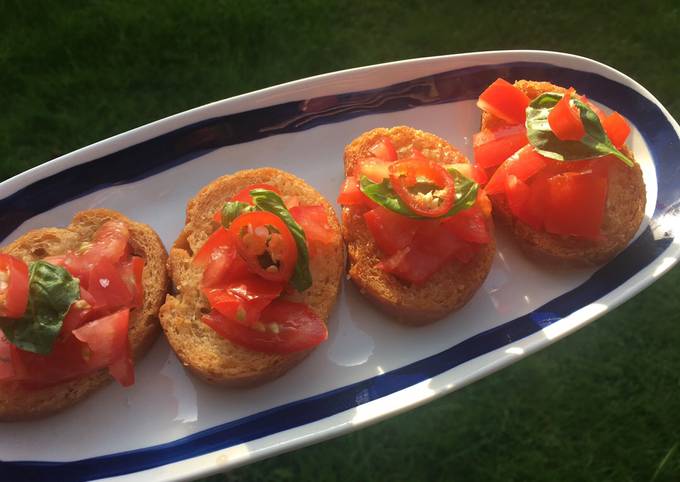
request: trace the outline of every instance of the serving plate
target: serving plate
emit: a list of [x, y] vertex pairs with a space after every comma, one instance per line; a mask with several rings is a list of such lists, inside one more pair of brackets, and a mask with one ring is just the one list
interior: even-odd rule
[[468, 306], [436, 324], [415, 329], [396, 325], [366, 302], [350, 283], [346, 283], [329, 323], [330, 339], [290, 373], [264, 386], [245, 390], [223, 389], [209, 386], [186, 373], [164, 340], [159, 340], [149, 355], [137, 365], [137, 383], [127, 390], [113, 383], [65, 413], [44, 420], [0, 425], [0, 480], [181, 480], [220, 471], [345, 433], [431, 400], [500, 369], [584, 326], [649, 285], [677, 262], [680, 247], [675, 235], [680, 223], [680, 129], [663, 106], [642, 86], [618, 71], [589, 59], [561, 53], [537, 51], [498, 51], [409, 60], [333, 73], [293, 82], [203, 106], [133, 130], [60, 157], [0, 184], [0, 238], [3, 244], [36, 227], [66, 225], [77, 210], [107, 206], [154, 227], [169, 247], [183, 225], [185, 204], [198, 189], [220, 175], [248, 167], [275, 166], [302, 177], [333, 201], [342, 180], [342, 152], [344, 145], [359, 134], [374, 127], [404, 124], [439, 134], [472, 158], [471, 137], [480, 124], [475, 98], [495, 78], [545, 80], [574, 87], [604, 107], [620, 111], [634, 126], [629, 143], [643, 170], [647, 191], [646, 217], [637, 237], [623, 253], [602, 268], [553, 271], [527, 261], [499, 229], [498, 252], [487, 280]]

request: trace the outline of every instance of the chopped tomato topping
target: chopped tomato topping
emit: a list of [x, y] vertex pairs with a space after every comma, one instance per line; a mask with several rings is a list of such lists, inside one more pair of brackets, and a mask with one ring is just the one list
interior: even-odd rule
[[579, 141], [585, 134], [585, 130], [580, 117], [580, 112], [578, 108], [570, 104], [571, 97], [574, 93], [574, 89], [569, 89], [551, 111], [547, 119], [552, 131], [558, 139], [565, 140]]
[[473, 146], [474, 156], [476, 164], [485, 169], [497, 166], [502, 163], [510, 156], [528, 143], [525, 125], [519, 124], [494, 130], [485, 129], [473, 135]]
[[298, 256], [296, 243], [288, 227], [278, 216], [266, 211], [257, 211], [243, 214], [235, 219], [229, 228], [230, 233], [234, 236], [237, 250], [252, 272], [266, 279], [273, 281], [288, 281], [292, 276]]
[[298, 206], [290, 209], [290, 213], [303, 230], [311, 253], [314, 254], [318, 246], [328, 245], [334, 241], [334, 234], [328, 223], [328, 216], [325, 208], [319, 204], [314, 206]]
[[214, 257], [219, 255], [215, 253], [225, 246], [235, 246], [235, 240], [231, 232], [220, 226], [206, 241], [195, 256], [192, 262], [194, 265], [201, 266], [205, 266], [212, 261]]
[[455, 187], [453, 178], [442, 165], [430, 160], [423, 161], [411, 159], [407, 159], [391, 164], [389, 169], [391, 185], [398, 196], [417, 214], [427, 217], [440, 217], [449, 211], [455, 201]]
[[378, 183], [389, 177], [389, 167], [392, 163], [391, 161], [387, 161], [376, 157], [368, 157], [358, 161], [355, 171], [355, 175], [359, 179], [363, 176], [365, 176], [373, 182]]
[[379, 248], [388, 255], [392, 255], [406, 247], [409, 246], [419, 226], [419, 221], [400, 215], [382, 207], [378, 207], [366, 212], [363, 216], [367, 226]]
[[109, 367], [110, 374], [123, 386], [131, 386], [134, 382], [134, 372], [131, 352], [128, 339], [129, 309], [124, 309], [113, 314], [90, 322], [73, 331], [73, 335], [79, 340], [87, 344], [88, 351], [84, 355], [87, 364], [91, 369]]
[[212, 308], [230, 320], [249, 325], [255, 324], [259, 320], [262, 310], [281, 294], [284, 287], [282, 282], [269, 281], [250, 273], [243, 278], [227, 282], [225, 286], [218, 288], [204, 288], [203, 290]]
[[263, 310], [258, 323], [252, 328], [230, 320], [214, 310], [202, 318], [205, 323], [226, 339], [249, 349], [265, 353], [282, 354], [292, 353], [311, 349], [327, 339], [328, 334], [325, 322], [304, 304], [278, 299], [272, 302]]
[[617, 149], [621, 149], [624, 144], [626, 139], [630, 133], [630, 127], [624, 117], [617, 112], [612, 112], [609, 116], [605, 117], [603, 123], [603, 127], [607, 135], [613, 144]]
[[490, 85], [479, 97], [477, 104], [478, 107], [486, 112], [499, 118], [510, 124], [524, 124], [526, 117], [526, 109], [530, 102], [529, 98], [521, 91], [508, 82], [503, 79], [499, 78]]
[[453, 216], [443, 219], [443, 226], [450, 231], [459, 239], [473, 243], [482, 244], [486, 244], [490, 242], [490, 234], [488, 230], [485, 218], [481, 210], [476, 205], [462, 211]]
[[129, 247], [128, 243], [129, 235], [129, 231], [127, 225], [120, 221], [114, 220], [110, 220], [106, 222], [95, 232], [91, 246], [84, 245], [82, 249], [88, 261], [93, 263], [98, 259], [103, 258], [113, 263], [117, 263], [129, 255]]
[[397, 160], [397, 153], [392, 142], [389, 137], [383, 137], [375, 144], [370, 148], [369, 147], [369, 152], [374, 156], [382, 160], [390, 162]]
[[351, 176], [346, 178], [343, 184], [338, 198], [337, 199], [338, 204], [345, 206], [360, 205], [365, 205], [370, 206], [376, 204], [366, 196], [360, 189], [358, 178]]
[[591, 171], [584, 172], [568, 172], [551, 177], [548, 181], [548, 201], [545, 214], [545, 230], [555, 234], [578, 236], [597, 240], [601, 235], [600, 229], [604, 216], [607, 192], [607, 179], [595, 174]]
[[548, 164], [550, 160], [537, 153], [531, 145], [527, 145], [514, 154], [503, 163], [495, 172], [485, 187], [487, 194], [495, 194], [503, 192], [505, 188], [507, 175], [513, 175], [523, 181], [527, 181], [532, 176], [539, 172]]
[[29, 292], [28, 277], [28, 266], [21, 260], [8, 254], [0, 253], [0, 317], [15, 318], [21, 318], [26, 310]]
[[132, 307], [140, 308], [143, 306], [144, 298], [143, 275], [144, 259], [138, 256], [133, 256], [130, 260], [122, 264], [120, 270], [123, 280], [132, 294], [133, 298]]
[[131, 292], [116, 266], [106, 259], [101, 259], [92, 269], [89, 275], [89, 282], [86, 288], [96, 301], [96, 308], [106, 307], [110, 310], [132, 306], [135, 294]]

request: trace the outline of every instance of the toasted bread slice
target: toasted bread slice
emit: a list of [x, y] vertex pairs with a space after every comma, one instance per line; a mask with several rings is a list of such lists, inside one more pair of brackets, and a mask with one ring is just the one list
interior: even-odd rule
[[[359, 206], [346, 206], [342, 208], [343, 236], [347, 245], [348, 261], [348, 275], [363, 294], [398, 321], [410, 325], [423, 325], [441, 318], [466, 304], [483, 282], [489, 272], [495, 252], [495, 241], [483, 246], [469, 263], [451, 262], [438, 271], [427, 281], [420, 285], [409, 285], [378, 267], [382, 255], [362, 217], [367, 208]], [[413, 148], [419, 149], [428, 158], [445, 164], [470, 163], [464, 155], [444, 140], [432, 134], [404, 126], [389, 128], [377, 128], [363, 134], [345, 148], [344, 159], [345, 174], [349, 176], [360, 159], [370, 156], [369, 149], [384, 136], [390, 139], [398, 153], [411, 152]], [[493, 228], [490, 218], [487, 223], [489, 230]]]
[[[646, 193], [641, 169], [637, 163], [631, 168], [620, 162], [610, 167], [607, 199], [602, 229], [604, 239], [595, 241], [569, 236], [563, 236], [536, 230], [513, 216], [504, 195], [491, 195], [494, 217], [502, 224], [508, 227], [524, 252], [530, 257], [536, 260], [556, 265], [573, 266], [595, 266], [605, 263], [625, 248], [637, 231], [644, 216]], [[532, 100], [544, 92], [554, 92], [565, 93], [568, 89], [545, 82], [519, 80], [514, 85]], [[493, 129], [506, 125], [505, 122], [483, 111], [481, 128]], [[632, 153], [624, 146], [623, 153], [633, 160]]]
[[201, 320], [202, 316], [210, 311], [209, 303], [200, 290], [203, 269], [192, 264], [193, 257], [219, 225], [212, 218], [227, 200], [249, 185], [264, 183], [271, 185], [284, 195], [298, 196], [301, 205], [322, 205], [327, 213], [328, 224], [336, 236], [332, 243], [323, 246], [309, 259], [313, 283], [309, 289], [285, 298], [306, 304], [326, 322], [339, 292], [343, 261], [343, 255], [339, 224], [333, 208], [316, 190], [297, 177], [274, 168], [261, 168], [241, 171], [219, 178], [202, 189], [187, 205], [186, 224], [170, 252], [168, 266], [175, 294], [168, 295], [160, 313], [161, 324], [171, 346], [183, 364], [201, 378], [212, 383], [231, 386], [245, 386], [260, 383], [280, 376], [304, 358], [311, 350], [284, 355], [262, 353], [239, 346], [223, 338]]
[[[145, 259], [143, 274], [144, 302], [142, 309], [133, 309], [130, 314], [129, 339], [134, 358], [138, 360], [146, 353], [161, 332], [157, 315], [166, 293], [168, 284], [166, 269], [167, 253], [158, 235], [147, 225], [132, 221], [118, 212], [106, 209], [93, 209], [78, 213], [67, 228], [44, 228], [31, 231], [0, 250], [28, 262], [34, 261], [50, 256], [54, 256], [78, 249], [82, 242], [91, 240], [97, 229], [108, 220], [119, 220], [125, 222], [129, 228], [132, 253]], [[111, 380], [106, 368], [86, 376], [44, 388], [26, 388], [15, 382], [0, 383], [0, 421], [10, 421], [36, 418], [48, 415], [73, 405]]]

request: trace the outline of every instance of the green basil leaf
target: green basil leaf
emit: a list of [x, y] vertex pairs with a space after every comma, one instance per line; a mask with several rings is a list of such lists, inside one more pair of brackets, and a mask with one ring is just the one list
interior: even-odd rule
[[550, 127], [548, 120], [548, 116], [557, 103], [562, 99], [563, 94], [550, 92], [541, 95], [532, 101], [526, 111], [527, 115], [526, 121], [527, 135], [530, 144], [543, 156], [560, 161], [574, 161], [595, 158], [607, 155], [614, 155], [629, 166], [633, 166], [634, 162], [614, 147], [607, 135], [596, 113], [584, 103], [577, 99], [573, 99], [573, 103], [579, 110], [581, 120], [586, 133], [580, 141], [564, 141], [557, 138]]
[[42, 261], [38, 261], [31, 264], [29, 268], [29, 294], [26, 312], [21, 319], [12, 320], [6, 318], [2, 319], [2, 329], [7, 339], [22, 350], [42, 354], [49, 354], [52, 350], [55, 341], [60, 332], [64, 319], [72, 303], [80, 298], [80, 291], [79, 280], [71, 276], [64, 268]]
[[[396, 193], [393, 189], [388, 179], [384, 179], [381, 183], [376, 183], [364, 176], [360, 180], [360, 189], [365, 195], [378, 204], [392, 211], [405, 216], [416, 219], [430, 219], [413, 212], [410, 208]], [[475, 182], [467, 178], [452, 166], [445, 166], [449, 173], [451, 173], [454, 179], [455, 189], [455, 201], [451, 209], [441, 217], [450, 217], [461, 211], [470, 207], [475, 203], [479, 185]]]
[[224, 205], [221, 211], [221, 215], [222, 225], [227, 229], [233, 221], [242, 214], [250, 212], [255, 211], [255, 207], [243, 202], [237, 201], [227, 201]]
[[296, 290], [301, 292], [309, 288], [312, 284], [312, 279], [309, 267], [309, 257], [305, 233], [286, 208], [282, 199], [274, 192], [264, 189], [255, 189], [250, 192], [256, 207], [261, 210], [270, 212], [281, 218], [290, 230], [297, 245], [298, 255], [297, 261], [291, 281]]

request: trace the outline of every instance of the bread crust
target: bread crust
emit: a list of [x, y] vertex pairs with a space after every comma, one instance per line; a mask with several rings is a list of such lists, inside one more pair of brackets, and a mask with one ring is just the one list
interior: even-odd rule
[[[626, 247], [637, 231], [643, 219], [646, 200], [646, 192], [641, 170], [637, 161], [631, 169], [622, 162], [610, 166], [607, 198], [602, 230], [604, 240], [589, 240], [571, 236], [563, 236], [536, 230], [512, 215], [505, 196], [501, 194], [489, 196], [493, 205], [494, 218], [501, 224], [507, 227], [522, 250], [529, 258], [542, 263], [560, 266], [597, 266], [607, 262]], [[568, 89], [546, 82], [519, 80], [513, 84], [532, 100], [541, 94], [547, 92], [565, 93]], [[494, 129], [508, 124], [503, 121], [483, 111], [481, 125], [482, 129]], [[625, 145], [622, 150], [626, 156], [633, 159], [632, 153]]]
[[[376, 244], [362, 216], [369, 209], [361, 206], [344, 206], [342, 210], [343, 236], [347, 246], [348, 262], [348, 276], [366, 297], [400, 323], [417, 326], [427, 324], [442, 318], [467, 303], [484, 281], [490, 270], [495, 252], [492, 220], [487, 218], [487, 226], [492, 234], [492, 241], [482, 247], [469, 263], [450, 262], [435, 273], [422, 285], [410, 285], [377, 267], [383, 256]], [[359, 160], [370, 155], [369, 150], [380, 138], [389, 137], [398, 153], [410, 153], [414, 147], [419, 150], [428, 158], [443, 163], [469, 163], [468, 159], [459, 151], [438, 136], [405, 126], [390, 128], [377, 128], [363, 134], [346, 146], [344, 154], [345, 175], [350, 175]]]
[[213, 214], [223, 206], [224, 202], [249, 185], [260, 183], [270, 184], [283, 194], [298, 196], [301, 205], [322, 205], [326, 211], [328, 224], [335, 235], [334, 240], [309, 258], [313, 285], [303, 293], [296, 293], [285, 298], [305, 303], [326, 322], [335, 303], [340, 287], [343, 263], [343, 253], [339, 224], [332, 206], [313, 188], [297, 176], [272, 168], [249, 169], [219, 178], [203, 188], [187, 205], [185, 226], [171, 249], [168, 264], [173, 290], [168, 296], [160, 312], [161, 325], [171, 346], [184, 366], [209, 383], [238, 387], [255, 385], [278, 377], [305, 358], [312, 350], [284, 355], [257, 352], [235, 344], [221, 337], [201, 320], [202, 315], [211, 309], [200, 288], [203, 269], [192, 265], [192, 258], [218, 226], [212, 219]]
[[[27, 262], [61, 254], [77, 249], [81, 242], [90, 240], [98, 228], [108, 220], [120, 220], [129, 227], [132, 253], [145, 259], [145, 265], [143, 273], [144, 303], [142, 309], [133, 309], [130, 314], [129, 340], [134, 359], [139, 360], [149, 349], [160, 333], [160, 328], [157, 315], [167, 290], [168, 280], [166, 269], [167, 253], [160, 239], [153, 229], [144, 224], [133, 221], [116, 211], [105, 209], [93, 209], [77, 213], [67, 228], [44, 228], [31, 231], [4, 247], [0, 251], [17, 257]], [[0, 421], [15, 421], [44, 417], [72, 406], [112, 380], [106, 368], [83, 377], [44, 388], [27, 388], [16, 382], [0, 382]]]

